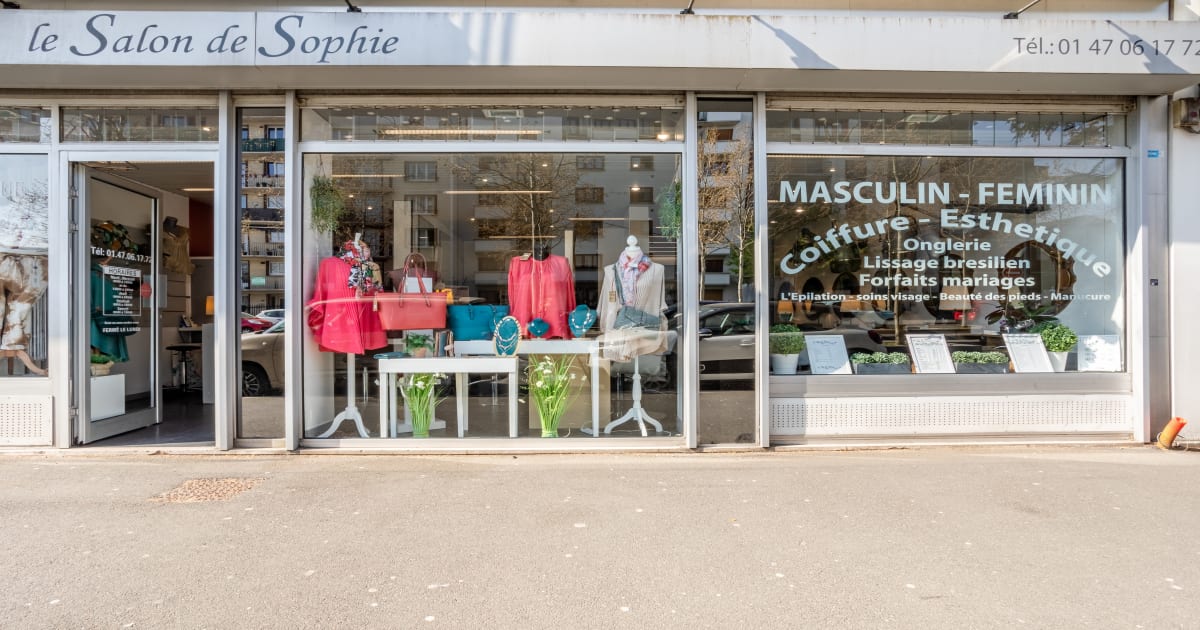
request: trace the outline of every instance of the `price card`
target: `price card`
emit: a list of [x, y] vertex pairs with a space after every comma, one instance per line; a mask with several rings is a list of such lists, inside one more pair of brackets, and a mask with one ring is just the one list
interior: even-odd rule
[[955, 368], [944, 335], [938, 334], [907, 334], [905, 340], [917, 373], [955, 373]]
[[810, 334], [805, 336], [811, 374], [851, 374], [852, 372], [844, 339], [841, 335], [834, 335]]
[[1122, 357], [1119, 335], [1080, 335], [1077, 343], [1078, 370], [1082, 372], [1119, 372], [1122, 368]]
[[1037, 373], [1054, 371], [1040, 335], [1036, 334], [1004, 334], [1003, 337], [1016, 373]]

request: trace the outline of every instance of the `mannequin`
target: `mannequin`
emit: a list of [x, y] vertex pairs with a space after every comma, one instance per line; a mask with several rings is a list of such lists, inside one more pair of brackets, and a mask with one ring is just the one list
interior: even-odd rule
[[[598, 308], [598, 323], [603, 336], [603, 356], [614, 361], [628, 361], [639, 355], [662, 352], [667, 349], [667, 338], [664, 319], [659, 330], [637, 329], [614, 330], [614, 324], [621, 305], [629, 305], [647, 313], [661, 315], [666, 308], [664, 275], [665, 271], [663, 266], [650, 260], [639, 247], [635, 236], [628, 236], [627, 246], [614, 264], [605, 267]], [[622, 283], [620, 294], [624, 299], [624, 304], [619, 303], [617, 287], [615, 283], [619, 278]]]
[[[601, 332], [601, 353], [604, 358], [624, 362], [633, 360], [633, 406], [628, 412], [605, 427], [605, 433], [610, 433], [617, 426], [629, 420], [637, 420], [643, 436], [647, 436], [646, 423], [653, 425], [657, 432], [662, 432], [661, 424], [645, 412], [641, 405], [641, 377], [638, 358], [642, 355], [660, 353], [667, 349], [666, 321], [661, 316], [665, 309], [665, 297], [664, 266], [650, 260], [638, 245], [636, 236], [627, 237], [627, 246], [614, 264], [605, 267], [598, 318]], [[660, 316], [657, 328], [615, 328], [617, 317], [622, 306], [628, 306], [648, 314]]]
[[307, 321], [320, 350], [326, 352], [341, 352], [347, 354], [347, 408], [335, 417], [330, 428], [320, 438], [331, 436], [345, 419], [353, 420], [360, 436], [369, 437], [355, 403], [355, 356], [367, 351], [387, 346], [387, 338], [371, 300], [361, 298], [374, 294], [380, 287], [378, 266], [372, 262], [369, 248], [357, 234], [353, 241], [348, 241], [337, 254], [320, 261], [312, 299], [307, 304]]
[[190, 261], [189, 245], [190, 233], [188, 228], [178, 225], [178, 219], [169, 216], [164, 219], [161, 241], [164, 258], [164, 268], [168, 273], [191, 274], [196, 267]]
[[533, 319], [540, 318], [549, 323], [549, 328], [543, 338], [571, 339], [567, 319], [568, 313], [576, 307], [573, 273], [569, 262], [565, 257], [551, 254], [548, 246], [540, 245], [532, 249], [531, 255], [513, 257], [510, 262], [508, 282], [510, 314], [521, 324], [524, 337], [529, 337], [526, 327]]

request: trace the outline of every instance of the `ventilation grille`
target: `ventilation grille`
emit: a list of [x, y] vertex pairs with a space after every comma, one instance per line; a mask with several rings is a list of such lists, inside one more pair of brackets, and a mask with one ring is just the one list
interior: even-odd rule
[[50, 445], [52, 441], [52, 396], [0, 396], [0, 445], [31, 445], [35, 446]]
[[1008, 396], [1010, 397], [931, 398], [771, 399], [771, 435], [839, 436], [844, 435], [918, 435], [922, 434], [1128, 432], [1133, 428], [1129, 410], [1129, 398], [1124, 396]]

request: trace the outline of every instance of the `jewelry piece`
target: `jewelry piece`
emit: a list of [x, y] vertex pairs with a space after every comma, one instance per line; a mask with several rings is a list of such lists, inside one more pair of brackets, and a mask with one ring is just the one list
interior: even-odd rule
[[539, 318], [535, 318], [528, 324], [526, 328], [530, 335], [534, 337], [540, 338], [548, 332], [550, 327], [549, 323], [543, 319]]
[[575, 338], [583, 337], [586, 332], [594, 325], [597, 316], [595, 311], [586, 305], [580, 304], [568, 316], [568, 322], [570, 330]]
[[498, 356], [511, 356], [516, 354], [520, 340], [521, 328], [519, 321], [514, 316], [504, 316], [498, 323], [495, 329], [493, 338], [495, 351]]

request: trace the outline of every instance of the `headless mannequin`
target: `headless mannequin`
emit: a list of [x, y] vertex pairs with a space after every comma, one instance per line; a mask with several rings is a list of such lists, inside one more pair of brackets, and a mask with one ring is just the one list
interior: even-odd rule
[[[646, 424], [652, 425], [657, 433], [663, 433], [662, 424], [649, 415], [642, 406], [641, 376], [639, 362], [639, 356], [635, 354], [632, 361], [632, 407], [621, 417], [611, 422], [604, 427], [604, 434], [610, 434], [614, 428], [628, 421], [632, 420], [637, 422], [643, 437], [648, 435]], [[624, 250], [624, 256], [632, 260], [641, 259], [644, 254], [635, 236], [631, 235], [627, 238], [627, 246]], [[621, 277], [614, 277], [613, 282], [621, 282]], [[632, 296], [626, 296], [626, 300], [633, 300]]]
[[533, 258], [540, 261], [545, 259], [549, 257], [550, 253], [550, 248], [544, 245], [540, 245], [533, 248]]

